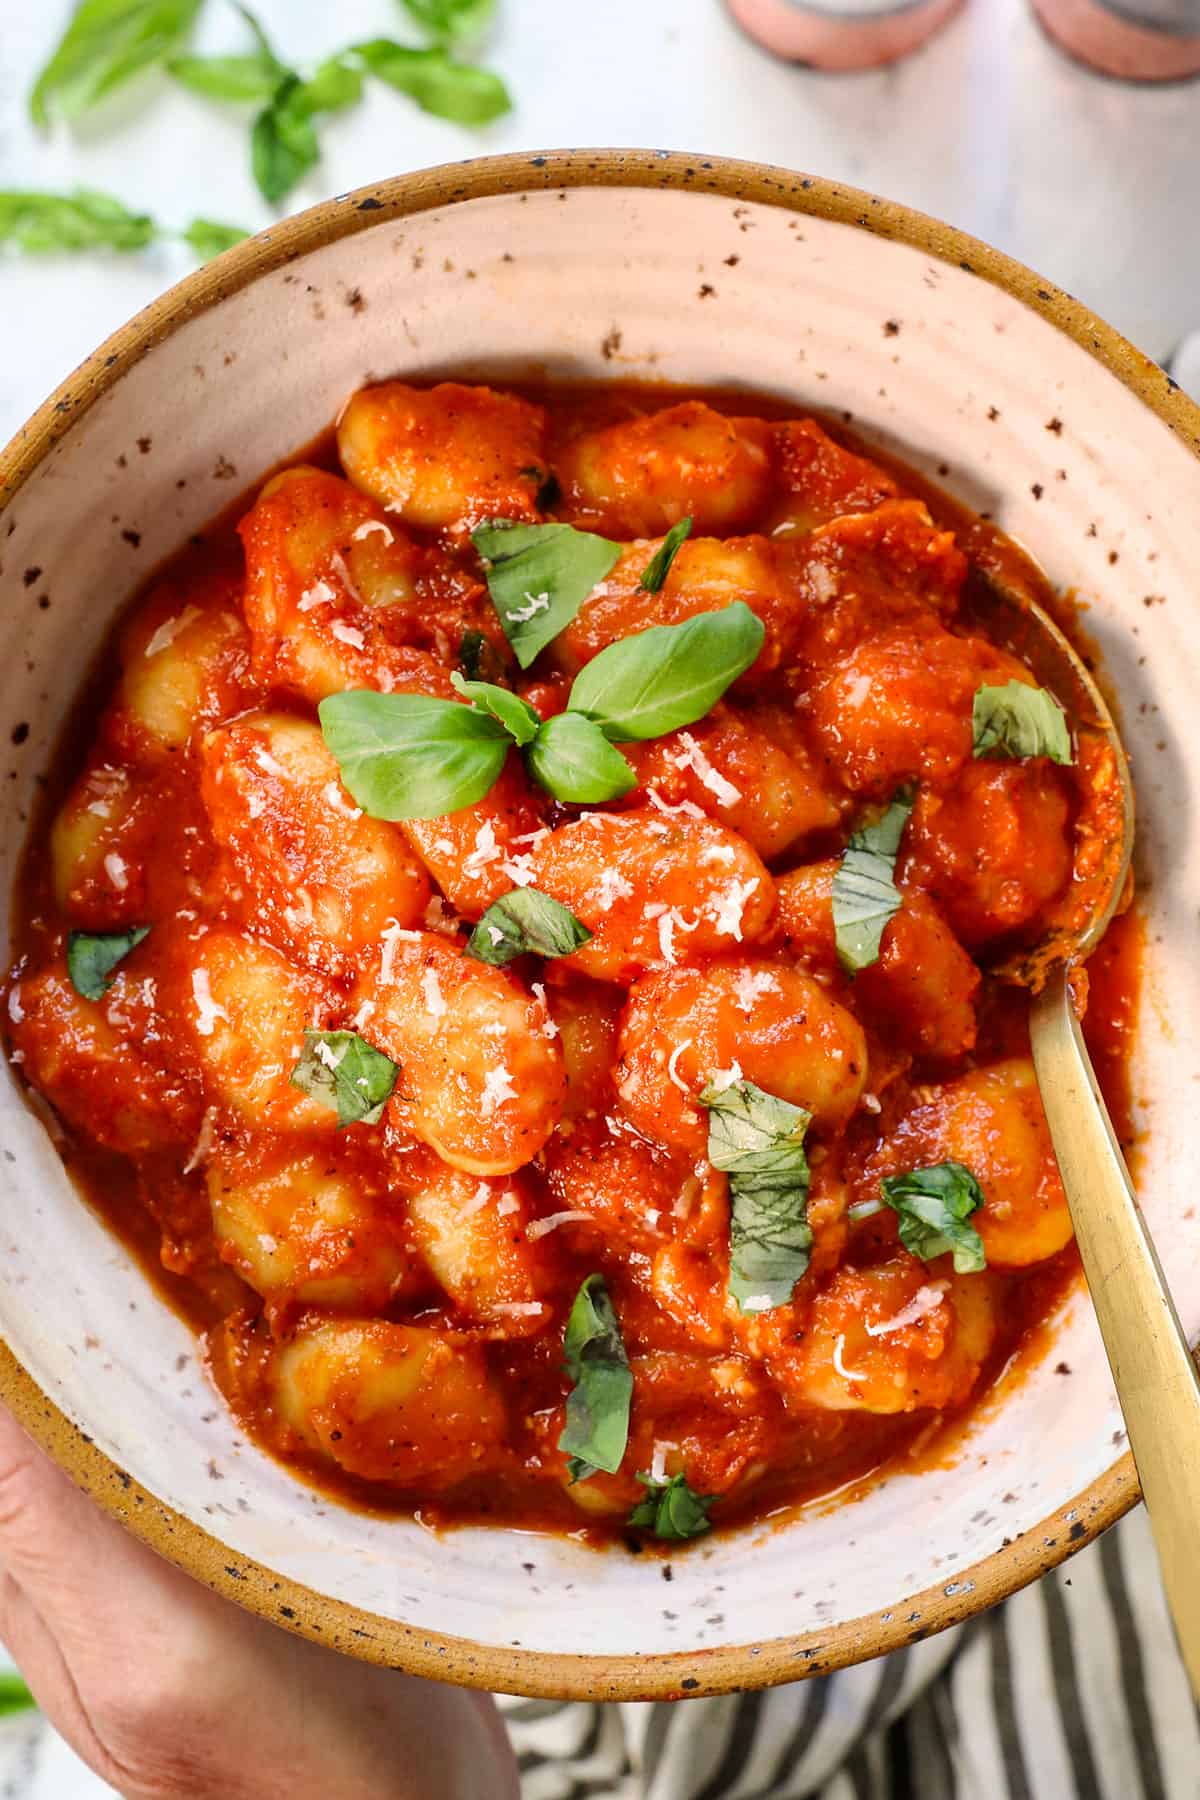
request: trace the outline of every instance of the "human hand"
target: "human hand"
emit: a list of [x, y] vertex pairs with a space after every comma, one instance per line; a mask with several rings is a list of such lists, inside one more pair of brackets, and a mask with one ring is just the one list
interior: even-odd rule
[[221, 1599], [158, 1557], [98, 1510], [0, 1408], [0, 1633], [47, 1717], [94, 1771], [129, 1800], [438, 1800], [515, 1800], [518, 1789], [513, 1755], [492, 1699], [362, 1664], [293, 1636]]

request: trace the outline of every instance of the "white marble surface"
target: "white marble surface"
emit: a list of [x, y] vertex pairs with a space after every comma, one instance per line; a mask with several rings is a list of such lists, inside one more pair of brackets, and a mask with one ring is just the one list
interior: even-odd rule
[[[601, 144], [689, 149], [771, 161], [852, 182], [934, 213], [1002, 247], [1079, 296], [1161, 361], [1200, 326], [1200, 239], [1190, 196], [1200, 156], [1200, 86], [1137, 90], [1106, 82], [1065, 61], [1044, 41], [1022, 0], [975, 0], [932, 45], [895, 71], [825, 78], [776, 63], [737, 32], [716, 0], [501, 1], [502, 17], [490, 58], [511, 83], [517, 110], [487, 131], [472, 135], [422, 114], [377, 86], [362, 107], [325, 125], [323, 163], [292, 199], [297, 206], [408, 168], [490, 151]], [[257, 228], [270, 219], [248, 176], [244, 114], [210, 106], [150, 78], [75, 135], [60, 128], [44, 139], [28, 125], [24, 94], [68, 12], [67, 0], [36, 7], [0, 0], [0, 187], [104, 187], [174, 225], [198, 212]], [[183, 247], [167, 245], [129, 257], [0, 261], [0, 310], [8, 352], [0, 362], [0, 437], [5, 437], [102, 337], [192, 265]], [[286, 57], [303, 62], [362, 37], [401, 30], [395, 0], [259, 0], [259, 11]], [[103, 1793], [52, 1736], [35, 1743], [16, 1721], [0, 1733], [0, 1776], [7, 1792], [48, 1800]], [[207, 9], [203, 42], [213, 50], [239, 44], [237, 17], [214, 1]], [[1200, 337], [1176, 371], [1200, 393]]]

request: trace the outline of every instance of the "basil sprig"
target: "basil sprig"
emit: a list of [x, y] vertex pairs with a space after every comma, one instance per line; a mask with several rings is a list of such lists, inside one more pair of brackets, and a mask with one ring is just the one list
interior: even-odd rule
[[1012, 679], [1002, 686], [981, 686], [975, 693], [973, 705], [973, 754], [976, 759], [990, 756], [1018, 759], [1045, 756], [1059, 765], [1070, 766], [1074, 760], [1068, 719], [1061, 705], [1048, 690]]
[[730, 1196], [730, 1266], [728, 1290], [742, 1312], [758, 1313], [790, 1302], [795, 1285], [808, 1268], [813, 1234], [806, 1217], [810, 1174], [803, 1141], [812, 1114], [743, 1080], [718, 1091], [710, 1083], [698, 1097], [709, 1110], [708, 1160], [728, 1175]]
[[290, 1078], [290, 1084], [336, 1112], [339, 1128], [358, 1122], [377, 1124], [397, 1082], [399, 1067], [354, 1031], [323, 1031], [310, 1029], [304, 1032], [304, 1047]]
[[640, 577], [639, 587], [646, 592], [657, 593], [664, 584], [676, 555], [691, 531], [693, 520], [691, 516], [686, 516], [670, 528], [658, 550], [654, 555]]
[[162, 62], [187, 38], [203, 0], [80, 0], [52, 55], [39, 74], [30, 95], [30, 112], [36, 125], [46, 126], [52, 110], [65, 120], [73, 120], [137, 74]]
[[496, 519], [472, 531], [472, 542], [485, 563], [488, 590], [502, 627], [523, 670], [572, 621], [586, 597], [611, 570], [620, 555], [620, 544], [562, 523], [531, 525]]
[[87, 1000], [98, 1001], [112, 985], [116, 968], [126, 955], [148, 935], [149, 925], [135, 927], [125, 931], [96, 934], [78, 930], [68, 933], [67, 964], [69, 977], [77, 992]]
[[955, 1271], [961, 1274], [982, 1271], [986, 1265], [986, 1251], [978, 1231], [967, 1221], [984, 1202], [984, 1193], [975, 1175], [961, 1163], [951, 1160], [880, 1180], [883, 1199], [898, 1214], [898, 1230], [902, 1243], [913, 1254], [925, 1262], [952, 1251]]
[[35, 190], [0, 190], [0, 243], [9, 243], [27, 254], [50, 254], [104, 249], [134, 253], [157, 241], [180, 236], [204, 261], [248, 235], [241, 229], [197, 217], [186, 230], [178, 234], [160, 226], [151, 215], [134, 211], [117, 198], [96, 190], [78, 189], [68, 195]]
[[569, 1455], [568, 1473], [571, 1482], [588, 1479], [597, 1472], [617, 1473], [627, 1445], [633, 1381], [618, 1322], [603, 1276], [597, 1273], [584, 1279], [569, 1314], [564, 1341], [564, 1364], [573, 1386], [566, 1403], [566, 1421], [557, 1446]]
[[446, 44], [460, 44], [478, 39], [491, 24], [495, 13], [495, 0], [400, 0], [411, 17], [434, 41]]
[[440, 46], [418, 49], [386, 39], [374, 39], [354, 46], [352, 53], [368, 72], [413, 100], [425, 112], [467, 127], [478, 127], [488, 124], [511, 110], [512, 102], [506, 86], [497, 74], [474, 64], [455, 60]]
[[639, 1473], [635, 1478], [647, 1488], [646, 1497], [629, 1513], [628, 1525], [649, 1530], [659, 1539], [681, 1541], [698, 1536], [711, 1529], [709, 1510], [715, 1497], [697, 1494], [691, 1488], [683, 1474], [678, 1474], [666, 1482], [655, 1481], [650, 1475]]
[[878, 819], [860, 829], [851, 836], [833, 880], [832, 905], [837, 953], [842, 966], [853, 974], [875, 963], [879, 959], [883, 931], [902, 904], [902, 896], [892, 880], [899, 845], [913, 807], [913, 795], [902, 790]]
[[570, 955], [589, 941], [593, 934], [567, 907], [533, 887], [515, 888], [488, 907], [474, 929], [465, 949], [466, 955], [495, 966], [504, 966], [522, 954], [531, 953], [548, 959]]
[[597, 804], [624, 794], [636, 785], [635, 773], [612, 741], [653, 737], [691, 723], [703, 715], [756, 656], [763, 637], [763, 625], [741, 601], [719, 611], [704, 613], [675, 626], [657, 627], [611, 644], [588, 664], [572, 686], [567, 711], [543, 722], [529, 704], [497, 684], [467, 681], [457, 673], [451, 679], [469, 705], [432, 697], [353, 690], [326, 697], [318, 708], [325, 740], [338, 762], [342, 780], [359, 806], [372, 816], [390, 820], [437, 817], [475, 804], [498, 779], [511, 744], [522, 746], [530, 775], [555, 797], [570, 804]]

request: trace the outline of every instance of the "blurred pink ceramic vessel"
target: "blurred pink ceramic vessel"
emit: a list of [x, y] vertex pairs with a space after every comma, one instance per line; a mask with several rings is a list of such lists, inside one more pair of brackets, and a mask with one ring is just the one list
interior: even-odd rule
[[746, 32], [778, 56], [832, 72], [865, 69], [896, 61], [917, 49], [955, 12], [963, 0], [840, 0], [840, 4], [820, 0], [726, 0], [730, 11]]
[[1122, 0], [1118, 5], [1105, 0], [1033, 0], [1034, 8], [1048, 34], [1071, 55], [1106, 74], [1138, 81], [1170, 81], [1200, 75], [1200, 0]]

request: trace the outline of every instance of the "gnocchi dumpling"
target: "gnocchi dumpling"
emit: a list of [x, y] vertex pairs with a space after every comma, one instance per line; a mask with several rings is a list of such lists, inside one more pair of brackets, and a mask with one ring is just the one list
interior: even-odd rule
[[727, 417], [701, 401], [685, 401], [675, 406], [579, 435], [564, 447], [555, 464], [571, 514], [612, 534], [647, 537], [662, 533], [686, 515], [692, 516], [697, 534], [743, 530], [768, 497], [772, 481], [769, 429], [761, 420]]

